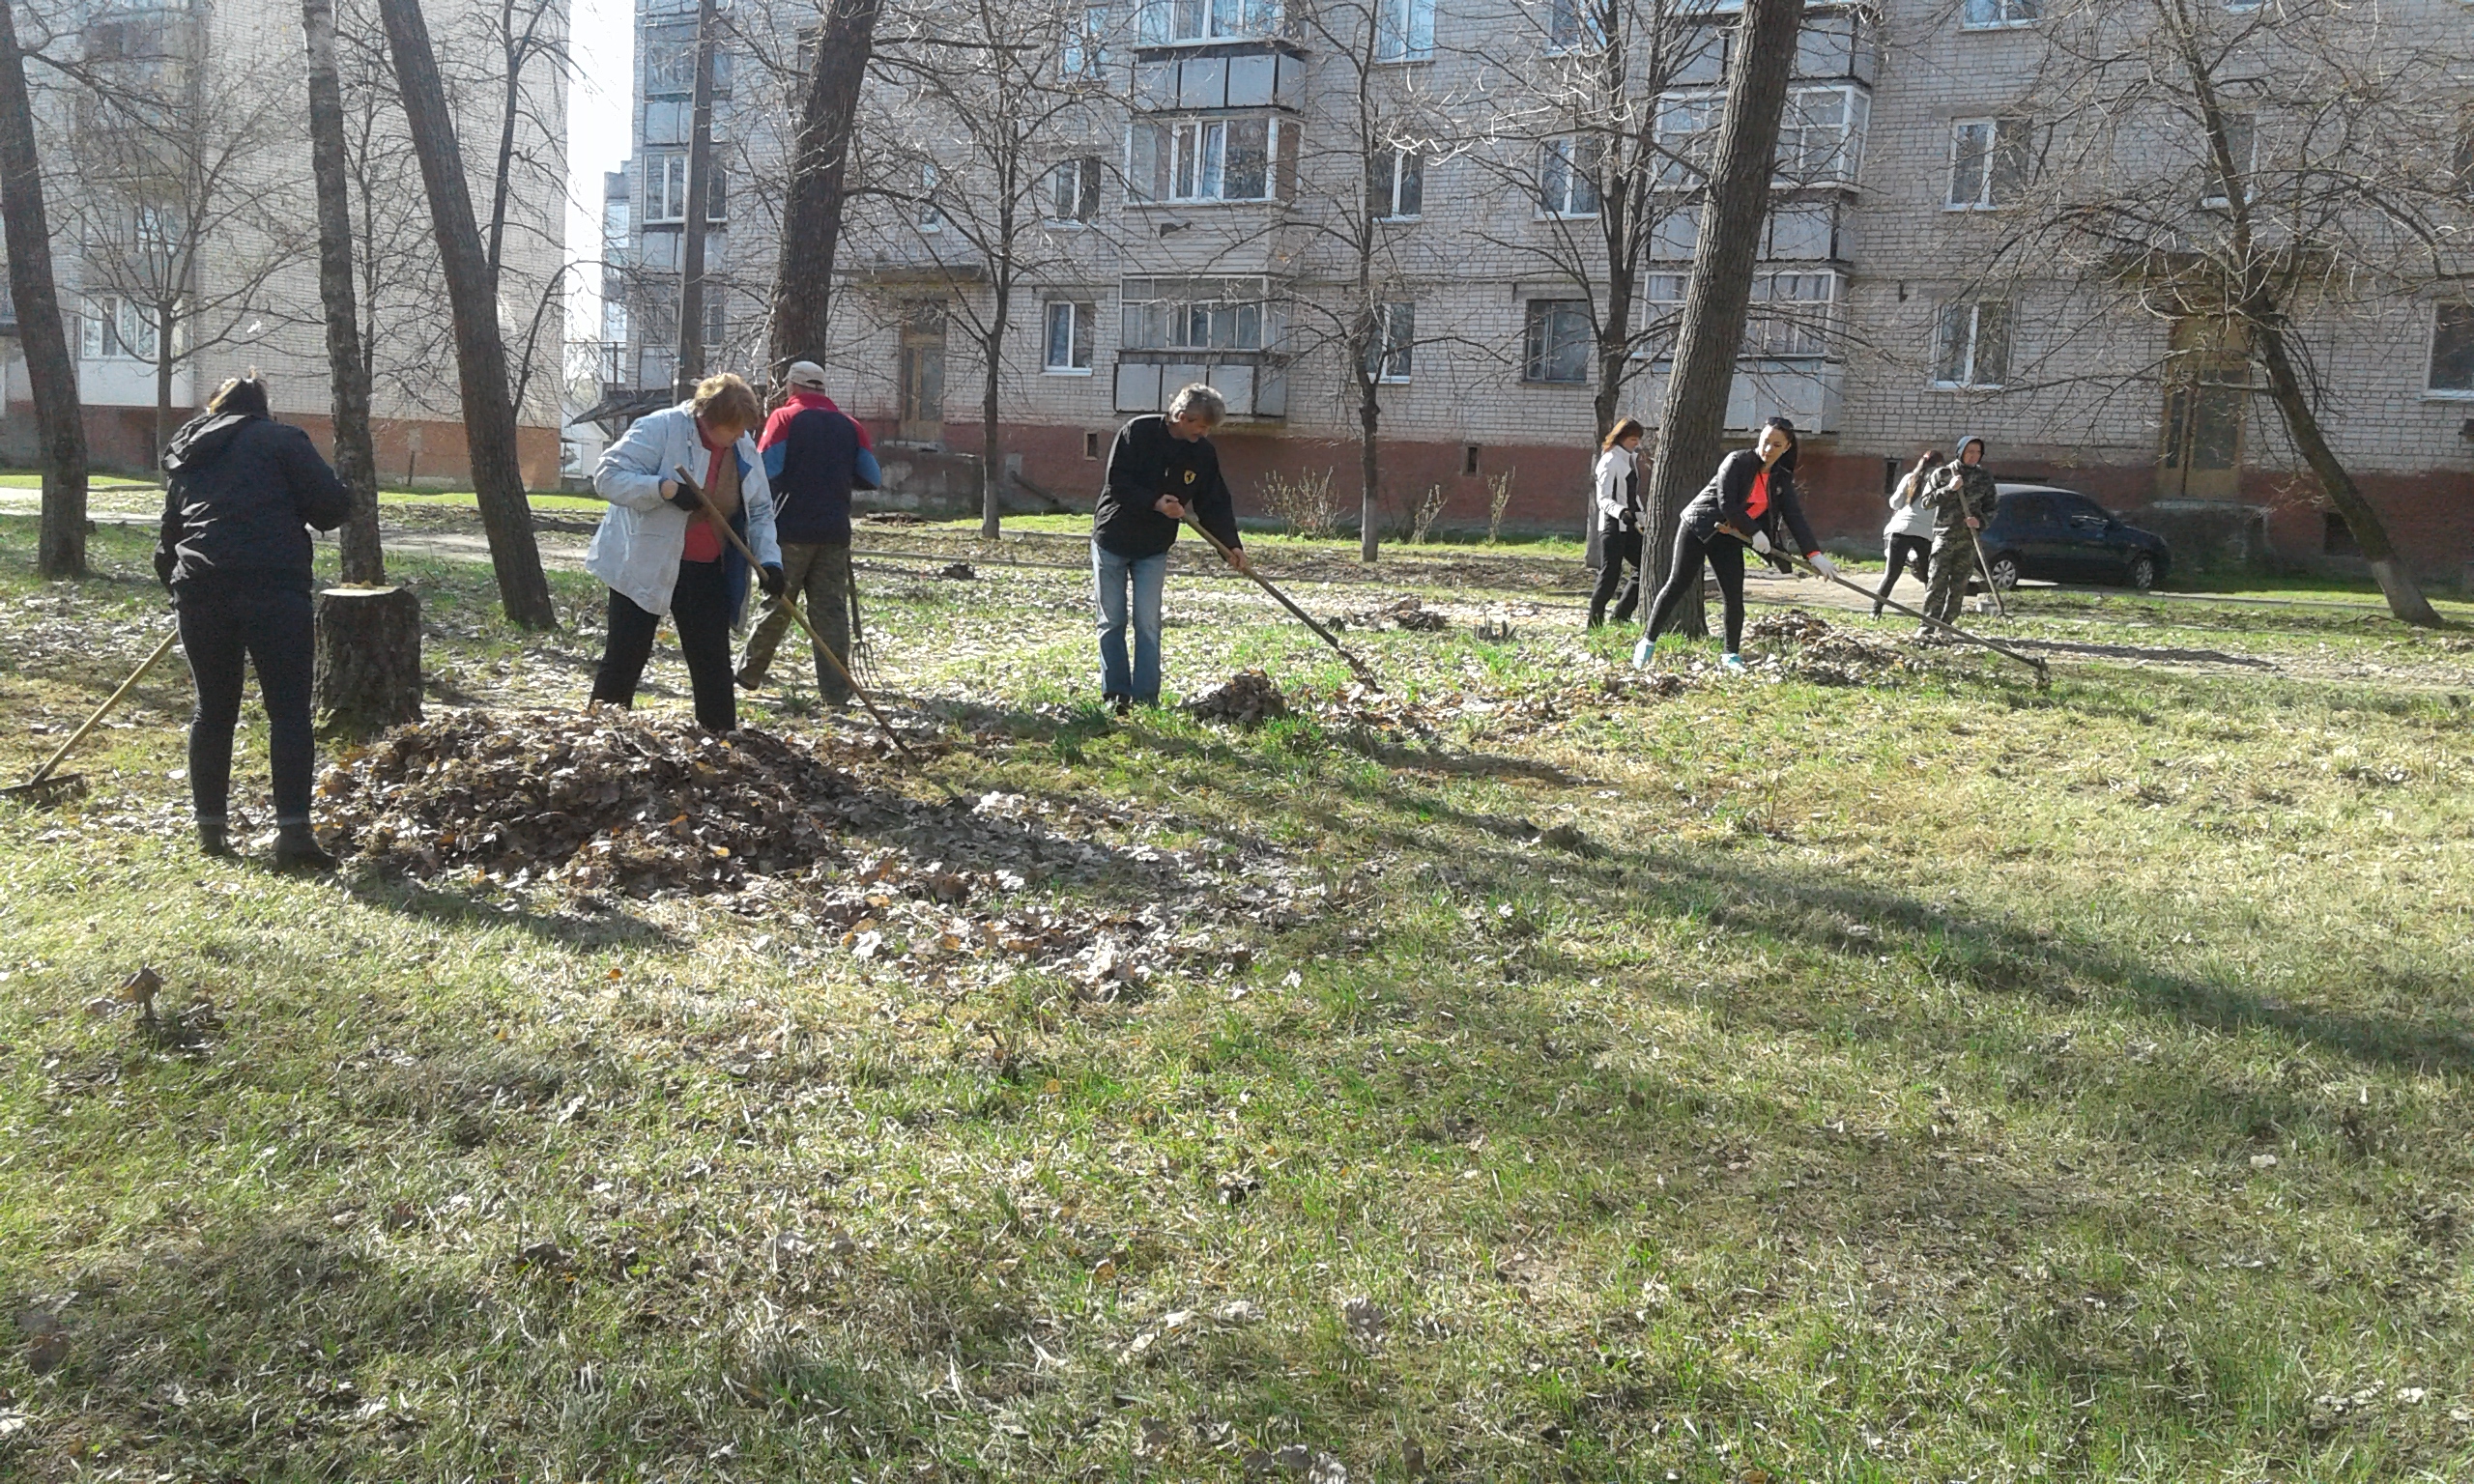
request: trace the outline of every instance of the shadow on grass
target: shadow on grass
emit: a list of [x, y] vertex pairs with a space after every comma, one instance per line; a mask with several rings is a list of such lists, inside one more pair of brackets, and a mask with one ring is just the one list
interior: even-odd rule
[[680, 943], [677, 935], [638, 916], [617, 912], [590, 916], [532, 912], [485, 896], [429, 884], [391, 872], [360, 871], [341, 878], [346, 892], [360, 903], [444, 926], [483, 928], [513, 928], [540, 939], [582, 950], [626, 947], [674, 948]]

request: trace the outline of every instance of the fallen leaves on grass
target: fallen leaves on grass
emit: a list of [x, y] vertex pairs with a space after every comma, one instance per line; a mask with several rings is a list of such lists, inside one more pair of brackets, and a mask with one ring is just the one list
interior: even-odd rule
[[722, 738], [686, 725], [622, 715], [469, 711], [397, 728], [326, 771], [319, 787], [336, 837], [349, 848], [421, 878], [472, 867], [518, 880], [546, 876], [576, 889], [618, 889], [643, 896], [661, 886], [711, 892], [813, 861], [833, 842], [816, 810], [855, 786], [849, 773], [770, 733], [751, 728]]
[[1249, 669], [1194, 695], [1183, 703], [1185, 711], [1199, 720], [1227, 722], [1245, 726], [1258, 725], [1265, 720], [1289, 715], [1288, 702], [1279, 688], [1261, 669]]
[[1857, 636], [1801, 609], [1758, 617], [1747, 626], [1747, 637], [1784, 647], [1776, 651], [1746, 658], [1749, 670], [1769, 671], [1818, 684], [1848, 686], [1872, 685], [1894, 673], [1922, 671], [1924, 663], [1907, 650]]

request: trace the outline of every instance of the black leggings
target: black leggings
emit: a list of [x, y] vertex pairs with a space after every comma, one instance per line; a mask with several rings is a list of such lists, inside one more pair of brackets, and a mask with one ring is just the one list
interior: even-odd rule
[[[689, 672], [698, 724], [711, 732], [728, 732], [735, 728], [735, 697], [731, 656], [731, 598], [723, 562], [680, 561], [670, 612]], [[654, 643], [659, 618], [614, 589], [609, 593], [605, 649], [592, 688], [592, 699], [629, 707]]]
[[269, 754], [277, 824], [305, 826], [310, 820], [314, 744], [311, 713], [314, 628], [312, 600], [307, 590], [215, 585], [183, 588], [176, 596], [179, 630], [195, 687], [196, 706], [188, 736], [188, 768], [194, 811], [198, 819], [219, 823], [226, 818], [235, 731], [244, 693], [245, 662], [254, 662], [270, 728]]
[[1918, 584], [1929, 583], [1929, 554], [1932, 542], [1930, 537], [1908, 534], [1895, 534], [1887, 537], [1887, 564], [1884, 578], [1877, 592], [1874, 612], [1878, 617], [1884, 601], [1887, 599], [1900, 576], [1911, 560]]
[[[1619, 528], [1606, 529], [1601, 538], [1600, 567], [1589, 610], [1589, 624], [1594, 627], [1604, 619], [1610, 600], [1615, 602], [1614, 616], [1617, 622], [1628, 621], [1636, 608], [1644, 582], [1644, 537], [1638, 530]], [[1630, 570], [1629, 582], [1624, 580], [1627, 562]], [[1622, 597], [1616, 598], [1620, 584]]]
[[1723, 600], [1726, 653], [1740, 652], [1743, 623], [1744, 544], [1736, 538], [1712, 530], [1707, 537], [1699, 537], [1686, 527], [1679, 528], [1671, 571], [1654, 603], [1647, 636], [1653, 642], [1668, 628], [1688, 585], [1698, 585], [1704, 559], [1717, 578]]

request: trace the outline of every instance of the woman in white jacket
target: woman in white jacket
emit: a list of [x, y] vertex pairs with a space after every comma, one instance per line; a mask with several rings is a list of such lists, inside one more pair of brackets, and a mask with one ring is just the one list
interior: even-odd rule
[[1879, 618], [1897, 580], [1911, 559], [1919, 585], [1929, 583], [1928, 562], [1935, 530], [1935, 511], [1921, 498], [1928, 475], [1944, 460], [1938, 450], [1928, 449], [1899, 481], [1889, 498], [1891, 515], [1884, 529], [1886, 551], [1886, 570], [1873, 606], [1873, 617]]
[[[1622, 583], [1622, 593], [1613, 613], [1618, 623], [1628, 620], [1639, 601], [1643, 585], [1643, 537], [1645, 495], [1638, 454], [1646, 430], [1638, 420], [1625, 416], [1606, 434], [1596, 467], [1596, 503], [1601, 536], [1599, 572], [1589, 609], [1588, 625], [1594, 629], [1605, 620], [1607, 607]], [[1628, 561], [1631, 581], [1623, 584], [1623, 573]]]
[[[769, 486], [752, 433], [763, 418], [749, 384], [734, 374], [704, 379], [691, 401], [639, 418], [602, 456], [594, 475], [594, 492], [611, 502], [589, 550], [586, 568], [609, 586], [605, 649], [592, 687], [592, 700], [630, 707], [663, 614], [672, 617], [689, 671], [698, 723], [707, 730], [724, 733], [736, 728], [731, 631], [744, 603], [749, 578], [746, 561], [714, 522], [721, 519], [741, 535], [761, 566], [756, 580], [768, 597], [779, 597], [784, 585]], [[676, 480], [678, 469], [687, 469], [705, 499]]]

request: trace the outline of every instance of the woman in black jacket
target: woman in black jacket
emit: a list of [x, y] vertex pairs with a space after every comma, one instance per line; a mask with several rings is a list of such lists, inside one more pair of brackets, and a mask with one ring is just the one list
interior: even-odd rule
[[270, 757], [278, 830], [277, 865], [331, 870], [336, 863], [317, 845], [311, 829], [313, 623], [311, 545], [305, 528], [332, 529], [346, 518], [351, 498], [302, 430], [272, 420], [265, 384], [252, 375], [224, 382], [202, 414], [177, 432], [161, 462], [170, 478], [155, 569], [172, 595], [198, 699], [188, 739], [188, 773], [201, 847], [209, 855], [229, 856], [226, 823], [233, 739], [242, 699], [245, 660], [254, 662], [270, 725]]
[[1698, 583], [1705, 558], [1718, 580], [1724, 602], [1725, 644], [1720, 663], [1729, 670], [1741, 670], [1740, 651], [1743, 619], [1743, 550], [1746, 545], [1783, 570], [1791, 570], [1783, 556], [1773, 556], [1773, 546], [1787, 536], [1822, 572], [1835, 574], [1834, 564], [1820, 551], [1802, 512], [1793, 477], [1799, 454], [1795, 426], [1784, 416], [1772, 416], [1764, 426], [1754, 448], [1728, 453], [1714, 477], [1681, 513], [1673, 564], [1654, 608], [1638, 658], [1646, 661], [1648, 649], [1670, 624], [1686, 586]]

